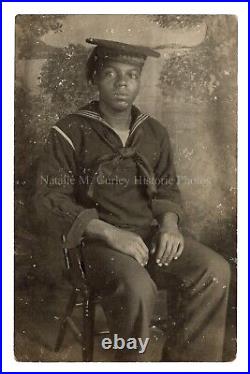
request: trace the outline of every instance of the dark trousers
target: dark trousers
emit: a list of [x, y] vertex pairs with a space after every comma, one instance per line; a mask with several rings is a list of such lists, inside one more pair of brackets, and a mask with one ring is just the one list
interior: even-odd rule
[[[144, 339], [150, 336], [149, 328], [158, 288], [163, 289], [168, 287], [168, 280], [171, 275], [176, 281], [176, 294], [180, 295], [179, 311], [175, 317], [176, 324], [173, 331], [171, 341], [167, 341], [162, 353], [162, 361], [174, 361], [178, 362], [189, 361], [222, 361], [222, 357], [230, 275], [230, 268], [228, 263], [218, 254], [209, 248], [189, 237], [185, 237], [185, 246], [182, 256], [177, 260], [173, 260], [169, 266], [160, 267], [156, 265], [154, 256], [150, 258], [148, 265], [144, 268], [133, 258], [112, 249], [102, 242], [90, 242], [84, 247], [83, 252], [84, 261], [89, 282], [96, 291], [103, 296], [103, 306], [109, 325], [112, 334], [117, 334], [125, 339], [140, 337]], [[116, 359], [122, 361], [142, 361], [144, 356], [135, 351], [122, 350], [116, 354]]]

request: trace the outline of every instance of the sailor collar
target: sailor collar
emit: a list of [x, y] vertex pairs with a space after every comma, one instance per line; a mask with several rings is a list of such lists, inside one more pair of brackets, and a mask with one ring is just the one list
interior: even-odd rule
[[[117, 136], [117, 134], [113, 128], [100, 114], [97, 101], [94, 101], [85, 107], [78, 110], [75, 114], [92, 119], [96, 120], [104, 125], [114, 132]], [[129, 133], [129, 138], [135, 131], [149, 116], [148, 114], [141, 113], [137, 107], [133, 106], [132, 107], [132, 121]]]

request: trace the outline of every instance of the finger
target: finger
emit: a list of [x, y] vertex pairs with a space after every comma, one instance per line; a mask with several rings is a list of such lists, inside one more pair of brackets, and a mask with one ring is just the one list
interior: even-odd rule
[[[142, 262], [144, 266], [147, 264], [149, 257], [149, 252], [147, 247], [142, 245], [141, 241], [140, 243], [139, 241], [136, 245], [136, 247], [139, 252], [141, 256]], [[145, 249], [146, 247], [146, 251]]]
[[150, 254], [152, 254], [152, 255], [156, 252], [157, 244], [157, 240], [156, 236], [154, 236], [151, 243], [150, 250]]
[[147, 247], [143, 241], [141, 240], [143, 239], [139, 240], [136, 243], [136, 245], [140, 251], [143, 255], [144, 257], [148, 257], [149, 251]]
[[178, 259], [181, 255], [184, 249], [184, 241], [181, 241], [179, 244], [177, 252], [175, 256], [175, 259]]
[[142, 264], [144, 264], [145, 260], [146, 259], [145, 254], [141, 247], [137, 242], [134, 246], [134, 251], [139, 259], [139, 262]]
[[135, 243], [133, 246], [133, 249], [131, 251], [132, 256], [143, 266], [145, 265], [145, 256], [143, 251], [139, 245], [137, 244], [139, 243]]
[[149, 256], [149, 250], [147, 246], [145, 244], [142, 239], [141, 239], [138, 244], [139, 244], [141, 251], [142, 249], [143, 255], [143, 260], [145, 266], [148, 262]]
[[144, 266], [143, 263], [142, 259], [139, 253], [137, 252], [136, 251], [133, 255], [133, 256], [138, 263], [142, 266]]
[[140, 246], [139, 246], [136, 242], [129, 246], [128, 245], [127, 251], [130, 256], [134, 258], [141, 264], [143, 263], [144, 255], [144, 254]]
[[141, 239], [140, 237], [138, 242], [146, 256], [148, 257], [149, 253], [149, 249], [148, 248], [144, 242], [142, 238]]
[[156, 257], [156, 263], [160, 265], [158, 266], [162, 266], [162, 264], [161, 260], [166, 248], [167, 238], [167, 236], [165, 235], [163, 235], [160, 237], [158, 249]]
[[170, 237], [166, 244], [166, 249], [162, 257], [161, 261], [166, 267], [168, 264], [168, 259], [172, 252], [173, 245], [173, 241]]
[[156, 243], [153, 243], [150, 250], [150, 254], [153, 255], [156, 251]]
[[151, 243], [150, 250], [150, 254], [152, 254], [153, 255], [156, 251], [157, 245], [157, 241], [154, 239]]
[[172, 249], [170, 255], [166, 258], [165, 263], [166, 266], [168, 266], [176, 255], [177, 251], [178, 251], [179, 241], [177, 241], [177, 240], [173, 242]]

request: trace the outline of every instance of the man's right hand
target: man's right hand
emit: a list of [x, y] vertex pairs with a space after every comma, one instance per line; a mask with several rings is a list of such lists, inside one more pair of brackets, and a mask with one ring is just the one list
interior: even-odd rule
[[148, 261], [149, 250], [140, 236], [132, 232], [122, 229], [116, 227], [101, 220], [93, 219], [89, 223], [84, 234], [93, 239], [99, 239], [103, 240], [112, 248], [120, 252], [128, 255], [132, 257], [138, 261], [142, 266], [146, 265]]
[[114, 230], [111, 230], [108, 241], [108, 244], [113, 248], [134, 258], [143, 266], [147, 265], [148, 259], [148, 254], [149, 252], [147, 247], [144, 242], [140, 236], [134, 233], [121, 229], [114, 227]]

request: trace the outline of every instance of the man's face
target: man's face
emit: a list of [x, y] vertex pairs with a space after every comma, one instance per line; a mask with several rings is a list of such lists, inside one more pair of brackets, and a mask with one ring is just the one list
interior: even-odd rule
[[139, 91], [140, 85], [141, 68], [135, 65], [126, 63], [116, 62], [111, 60], [106, 62], [103, 67], [99, 72], [96, 77], [96, 82], [99, 92], [99, 97], [101, 102], [102, 102], [111, 109], [115, 111], [120, 112], [124, 111], [130, 108], [134, 101]]

